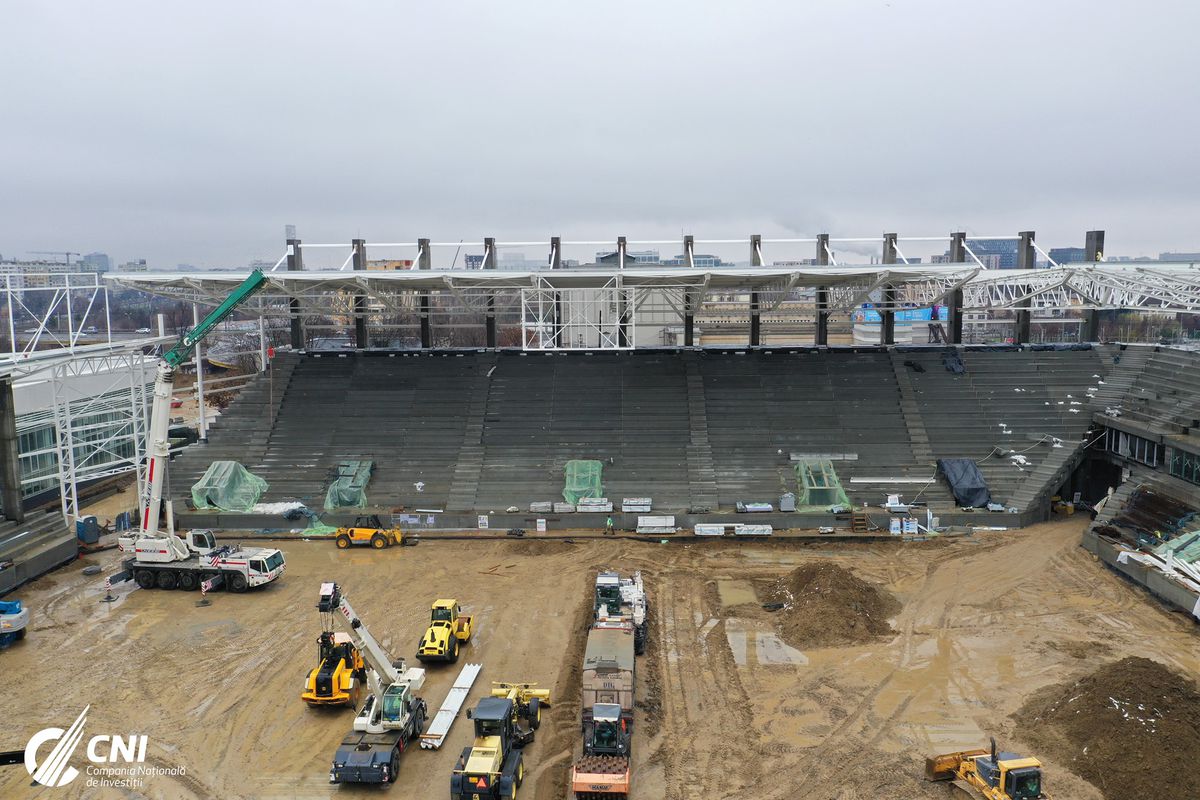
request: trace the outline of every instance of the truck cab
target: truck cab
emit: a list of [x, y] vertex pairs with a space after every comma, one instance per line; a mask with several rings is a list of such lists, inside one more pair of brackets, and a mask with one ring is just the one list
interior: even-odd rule
[[284, 570], [284, 556], [278, 549], [266, 550], [257, 550], [255, 555], [249, 558], [247, 563], [248, 573], [247, 578], [249, 586], [253, 587], [265, 584], [273, 581], [281, 575]]
[[977, 758], [975, 762], [977, 776], [994, 792], [994, 797], [1006, 800], [1039, 800], [1045, 796], [1042, 792], [1041, 762], [1035, 758], [1026, 758], [1014, 753], [1002, 752], [995, 756], [990, 755]]
[[620, 705], [616, 704], [597, 703], [593, 707], [591, 719], [585, 726], [584, 753], [590, 755], [609, 755], [628, 756], [631, 742], [630, 726], [623, 717]]

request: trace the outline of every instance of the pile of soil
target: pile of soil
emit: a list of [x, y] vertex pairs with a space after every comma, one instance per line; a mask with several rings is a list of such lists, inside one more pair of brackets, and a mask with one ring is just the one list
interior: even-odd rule
[[[1101, 790], [1107, 800], [1127, 800], [1140, 797], [1200, 798], [1200, 773], [1195, 766], [1200, 757], [1200, 694], [1195, 683], [1157, 662], [1132, 656], [1103, 667], [1075, 681], [1054, 685], [1035, 693], [1013, 717], [1018, 726], [1018, 735], [1036, 748], [1032, 755], [1049, 757], [1065, 765]], [[1048, 774], [1045, 782], [1053, 794], [1054, 775]]]
[[819, 647], [863, 643], [894, 632], [888, 620], [900, 610], [900, 603], [884, 590], [857, 577], [844, 567], [826, 562], [816, 562], [802, 565], [773, 585], [767, 592], [769, 602], [784, 604], [776, 613], [782, 639], [794, 647]]

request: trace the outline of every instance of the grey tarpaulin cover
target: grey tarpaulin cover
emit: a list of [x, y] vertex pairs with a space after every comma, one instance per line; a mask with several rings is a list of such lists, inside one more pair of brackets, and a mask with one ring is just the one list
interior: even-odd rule
[[938, 459], [938, 469], [946, 478], [950, 485], [957, 504], [962, 507], [985, 507], [990, 501], [990, 493], [984, 477], [973, 460], [965, 458]]

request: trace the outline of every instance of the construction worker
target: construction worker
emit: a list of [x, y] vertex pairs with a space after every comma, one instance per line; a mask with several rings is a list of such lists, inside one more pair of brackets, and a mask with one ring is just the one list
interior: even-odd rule
[[605, 535], [615, 534], [614, 522], [612, 517], [608, 515], [606, 522]]

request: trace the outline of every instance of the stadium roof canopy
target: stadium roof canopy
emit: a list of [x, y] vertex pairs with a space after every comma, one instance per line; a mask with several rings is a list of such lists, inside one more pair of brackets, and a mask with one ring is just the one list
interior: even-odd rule
[[[987, 270], [974, 263], [846, 266], [684, 268], [635, 266], [622, 269], [598, 267], [512, 271], [499, 269], [360, 271], [268, 271], [264, 299], [319, 305], [322, 299], [361, 295], [385, 304], [400, 294], [450, 292], [464, 297], [514, 291], [552, 292], [556, 291], [671, 288], [686, 291], [697, 302], [709, 292], [760, 293], [760, 302], [780, 301], [798, 289], [828, 289], [829, 310], [850, 310], [868, 301], [898, 308], [920, 307], [945, 302], [952, 291], [962, 289], [965, 309], [1075, 308], [1138, 309], [1200, 313], [1200, 264], [1156, 262], [1101, 263], [1030, 270]], [[118, 273], [105, 276], [115, 284], [189, 302], [212, 304], [222, 301], [249, 272], [196, 272]], [[887, 286], [895, 291], [880, 295]]]

